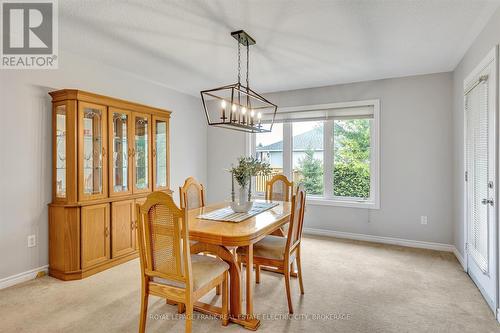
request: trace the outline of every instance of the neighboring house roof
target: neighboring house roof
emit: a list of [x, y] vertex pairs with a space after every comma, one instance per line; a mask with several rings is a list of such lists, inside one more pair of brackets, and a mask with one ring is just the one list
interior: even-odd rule
[[[293, 137], [293, 150], [308, 150], [306, 149], [311, 148], [317, 151], [323, 151], [323, 127], [316, 127], [309, 131], [300, 134]], [[279, 141], [265, 146], [260, 147], [256, 147], [256, 152], [260, 152], [267, 151], [265, 152], [274, 151], [283, 151], [283, 141]]]

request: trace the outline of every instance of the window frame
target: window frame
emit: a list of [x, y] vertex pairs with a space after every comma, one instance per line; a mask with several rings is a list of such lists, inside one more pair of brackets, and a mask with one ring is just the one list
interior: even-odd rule
[[[310, 110], [326, 110], [343, 108], [368, 106], [373, 108], [373, 118], [371, 119], [370, 138], [370, 197], [366, 200], [358, 198], [340, 197], [333, 195], [333, 169], [334, 165], [333, 158], [334, 136], [333, 125], [334, 119], [324, 120], [324, 133], [323, 137], [324, 143], [323, 161], [333, 161], [330, 163], [323, 163], [324, 171], [323, 175], [324, 185], [324, 194], [320, 196], [316, 195], [308, 195], [307, 200], [309, 204], [321, 206], [334, 206], [355, 208], [376, 209], [380, 209], [380, 99], [369, 100], [301, 106], [287, 107], [279, 108], [281, 112], [299, 111], [307, 113]], [[293, 166], [293, 155], [292, 122], [283, 122], [283, 174], [291, 179]], [[246, 135], [246, 151], [248, 155], [254, 156], [255, 152], [256, 137], [254, 133]], [[264, 193], [255, 193], [256, 197], [260, 198], [264, 197]], [[304, 119], [308, 119], [305, 114]]]

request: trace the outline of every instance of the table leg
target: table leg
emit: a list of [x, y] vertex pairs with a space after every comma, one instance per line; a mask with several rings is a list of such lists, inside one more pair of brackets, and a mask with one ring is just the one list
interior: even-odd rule
[[253, 273], [253, 244], [249, 244], [247, 248], [247, 254], [246, 277], [246, 310], [247, 318], [252, 318], [253, 316]]
[[[251, 330], [256, 330], [260, 325], [260, 320], [251, 318], [249, 318], [242, 313], [242, 299], [241, 276], [240, 268], [236, 261], [235, 255], [224, 247], [216, 245], [201, 243], [201, 242], [191, 245], [191, 253], [196, 254], [202, 252], [207, 252], [216, 255], [229, 264], [230, 267], [229, 272], [230, 291], [229, 289], [230, 313], [230, 321]], [[207, 313], [214, 313], [213, 307], [202, 306], [196, 302], [195, 307], [196, 310]]]

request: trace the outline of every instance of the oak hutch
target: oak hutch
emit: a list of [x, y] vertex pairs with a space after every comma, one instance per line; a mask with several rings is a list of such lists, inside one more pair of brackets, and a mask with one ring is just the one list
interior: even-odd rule
[[164, 191], [169, 193], [169, 126], [170, 112], [160, 109], [82, 91], [65, 89], [51, 93], [53, 108], [53, 167], [52, 202], [49, 206], [49, 275], [64, 280], [80, 279], [113, 266], [137, 257], [135, 203], [142, 203], [151, 191]]

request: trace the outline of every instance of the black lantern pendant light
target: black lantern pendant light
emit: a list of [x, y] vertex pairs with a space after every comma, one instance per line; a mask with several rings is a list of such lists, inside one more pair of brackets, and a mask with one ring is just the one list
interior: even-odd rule
[[[231, 129], [245, 132], [254, 133], [271, 132], [278, 105], [272, 103], [254, 91], [249, 86], [249, 46], [256, 44], [255, 40], [244, 31], [241, 30], [230, 33], [237, 40], [238, 46], [238, 82], [234, 84], [212, 89], [200, 91], [203, 105], [209, 125]], [[246, 86], [241, 83], [241, 46], [246, 47]]]

